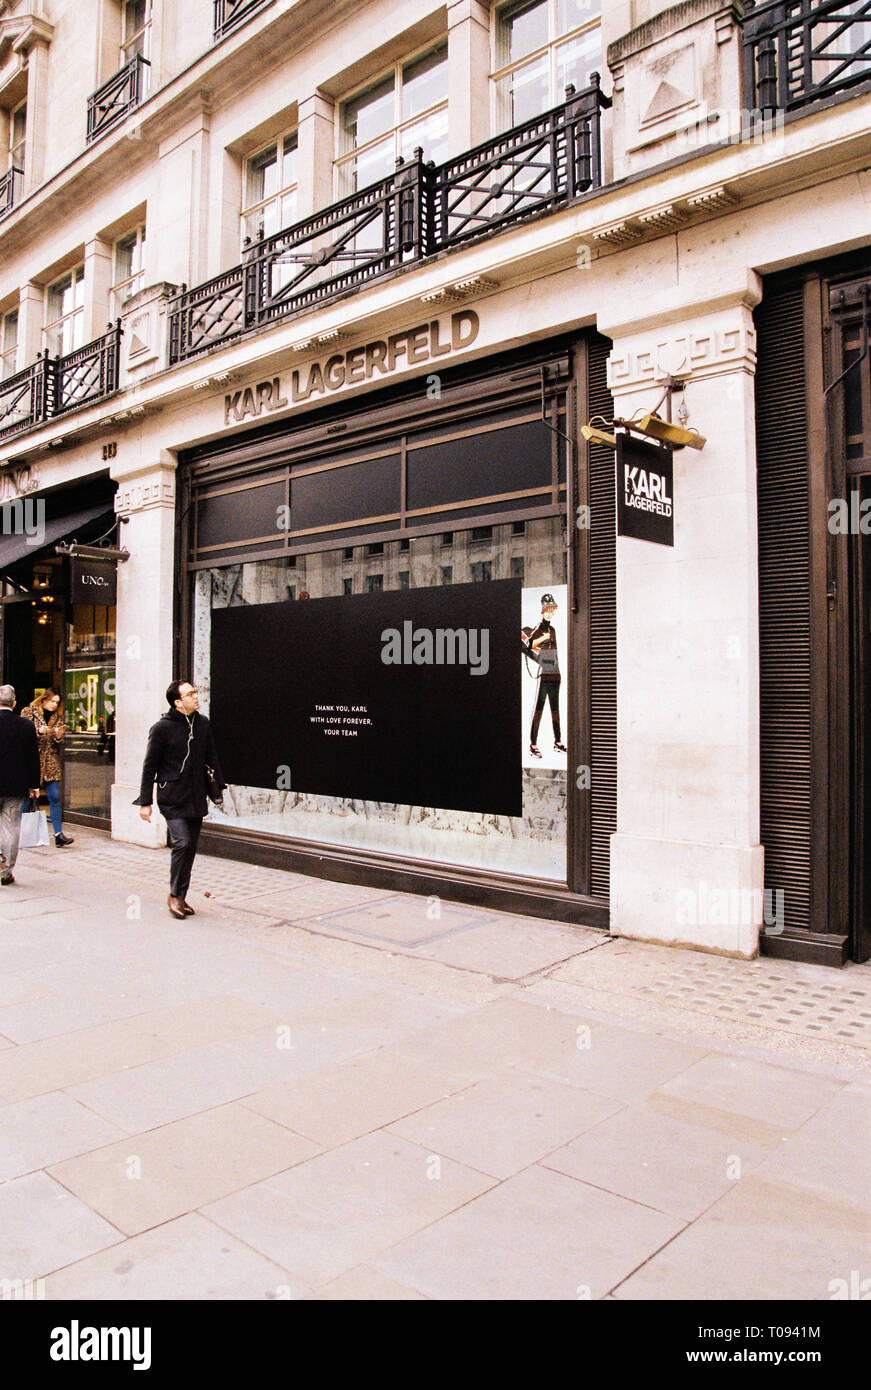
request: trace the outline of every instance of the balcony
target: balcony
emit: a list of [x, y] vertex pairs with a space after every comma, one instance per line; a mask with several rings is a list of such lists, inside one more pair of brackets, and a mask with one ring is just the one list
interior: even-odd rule
[[247, 247], [242, 264], [189, 291], [185, 288], [170, 302], [170, 366], [222, 345], [244, 332], [305, 311], [421, 261], [558, 208], [601, 186], [600, 112], [612, 102], [600, 92], [598, 74], [592, 74], [592, 86], [579, 94], [567, 88], [567, 102], [441, 165], [425, 164], [419, 149], [410, 163], [400, 163], [392, 174], [297, 224]]
[[793, 111], [871, 77], [871, 0], [764, 0], [764, 4], [746, 0], [744, 26], [745, 78], [748, 97], [762, 111], [774, 110]]
[[129, 112], [139, 104], [145, 92], [145, 74], [151, 63], [141, 55], [137, 55], [116, 73], [88, 99], [86, 142], [88, 146], [123, 120]]
[[110, 395], [118, 389], [121, 327], [119, 320], [106, 334], [81, 348], [52, 359], [46, 352], [29, 367], [0, 383], [0, 440], [10, 437]]
[[218, 42], [243, 24], [250, 18], [270, 4], [273, 0], [214, 0], [214, 41]]
[[6, 216], [12, 209], [16, 201], [22, 175], [21, 170], [13, 166], [4, 174], [0, 178], [0, 219]]

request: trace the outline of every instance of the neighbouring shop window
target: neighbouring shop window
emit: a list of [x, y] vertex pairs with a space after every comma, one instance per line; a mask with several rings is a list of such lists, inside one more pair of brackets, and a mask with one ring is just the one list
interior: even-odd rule
[[0, 329], [0, 379], [5, 379], [14, 374], [16, 370], [18, 335], [18, 311], [14, 310], [2, 316], [2, 329]]
[[84, 339], [84, 266], [82, 265], [67, 273], [48, 287], [46, 293], [44, 339], [50, 355], [64, 355], [83, 345]]
[[[509, 521], [492, 525], [489, 541], [473, 540], [470, 526], [453, 532], [452, 566], [443, 566], [441, 532], [385, 542], [382, 568], [371, 574], [363, 545], [357, 548], [352, 577], [341, 547], [296, 555], [293, 571], [285, 558], [247, 561], [200, 570], [193, 577], [194, 673], [205, 711], [229, 708], [234, 692], [212, 690], [213, 670], [227, 670], [227, 686], [235, 680], [233, 653], [215, 644], [262, 628], [271, 640], [255, 643], [253, 662], [246, 657], [246, 689], [255, 666], [255, 681], [278, 682], [292, 668], [284, 716], [257, 755], [264, 757], [262, 785], [230, 783], [223, 812], [211, 812], [213, 823], [323, 843], [560, 882], [566, 877], [567, 608], [563, 517], [531, 517], [520, 539]], [[376, 642], [408, 613], [416, 624], [427, 605], [433, 621], [454, 632], [456, 613], [485, 613], [495, 636], [483, 662], [481, 640], [467, 634], [469, 669], [455, 670], [452, 661], [425, 668], [429, 723], [444, 735], [447, 763], [463, 754], [452, 775], [465, 790], [452, 799], [468, 802], [482, 788], [477, 806], [453, 807], [372, 797], [351, 785], [336, 794], [294, 785], [294, 764], [301, 752], [288, 731], [322, 718], [315, 731], [342, 778], [345, 762], [336, 748], [358, 749], [378, 719], [404, 720], [393, 696], [394, 667], [366, 650], [369, 687], [353, 698], [353, 675], [338, 709], [315, 711], [312, 693], [326, 670], [358, 671], [360, 633], [371, 631]], [[530, 655], [524, 629], [549, 651], [549, 685], [540, 701], [541, 666], [537, 651]], [[379, 757], [389, 758], [395, 724], [380, 728]], [[427, 779], [425, 751], [399, 772]], [[384, 772], [366, 755], [356, 763], [367, 780]], [[291, 576], [309, 601], [289, 600]], [[518, 545], [523, 549], [524, 579], [515, 574]], [[517, 798], [506, 810], [504, 786]], [[536, 724], [537, 754], [531, 751], [533, 720]], [[470, 674], [476, 658], [481, 677]]]
[[597, 0], [529, 0], [505, 6], [496, 13], [492, 80], [495, 97], [497, 129], [504, 129], [531, 119], [563, 101], [568, 83], [580, 91], [588, 87], [590, 73], [602, 69], [601, 22], [601, 2]]
[[105, 819], [111, 816], [111, 788], [114, 778], [116, 704], [116, 610], [114, 606], [73, 604], [72, 620], [67, 626], [64, 685], [64, 711], [67, 728], [64, 769], [64, 809]]
[[261, 236], [267, 237], [294, 224], [297, 217], [298, 144], [297, 133], [293, 131], [282, 136], [246, 160], [244, 175], [244, 204], [242, 212], [242, 239], [256, 240]]
[[144, 257], [146, 241], [146, 227], [141, 225], [115, 242], [113, 260], [113, 283], [110, 294], [110, 316], [114, 319], [120, 315], [124, 302], [137, 293], [144, 285]]
[[447, 44], [441, 44], [396, 65], [390, 71], [341, 103], [339, 126], [340, 149], [336, 162], [338, 196], [348, 194], [386, 177], [393, 172], [398, 158], [410, 159], [416, 147], [423, 147], [425, 159], [440, 162], [447, 158], [448, 108]]

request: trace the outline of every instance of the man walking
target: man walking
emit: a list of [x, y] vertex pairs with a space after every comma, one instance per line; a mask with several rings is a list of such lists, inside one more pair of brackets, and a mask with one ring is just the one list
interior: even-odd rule
[[16, 694], [12, 685], [0, 685], [0, 885], [6, 886], [14, 883], [13, 871], [18, 854], [21, 818], [21, 802], [28, 794], [39, 797], [40, 763], [37, 738], [33, 722], [15, 715]]
[[221, 791], [225, 786], [217, 759], [211, 727], [207, 718], [199, 713], [199, 692], [190, 682], [173, 681], [165, 692], [169, 709], [150, 730], [142, 775], [140, 795], [133, 804], [139, 805], [141, 819], [151, 820], [154, 784], [157, 780], [157, 804], [167, 823], [171, 847], [169, 910], [174, 917], [182, 919], [195, 913], [185, 901], [203, 819], [207, 811], [207, 765]]

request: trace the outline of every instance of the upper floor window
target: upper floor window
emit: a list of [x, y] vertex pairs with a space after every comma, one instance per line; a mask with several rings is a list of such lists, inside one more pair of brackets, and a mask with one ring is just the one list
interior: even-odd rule
[[262, 230], [265, 237], [294, 224], [296, 218], [297, 196], [297, 134], [293, 132], [279, 139], [246, 160], [244, 180], [245, 200], [242, 215], [242, 237], [256, 239]]
[[521, 0], [502, 8], [496, 16], [493, 74], [499, 128], [521, 124], [565, 100], [565, 87], [571, 83], [578, 91], [588, 87], [590, 72], [601, 69], [601, 0]]
[[16, 169], [24, 174], [25, 168], [27, 104], [25, 100], [10, 112], [9, 125], [9, 136], [8, 167]]
[[46, 289], [46, 299], [44, 337], [46, 347], [51, 355], [64, 355], [83, 345], [84, 315], [84, 266], [79, 266], [57, 280]]
[[0, 325], [0, 379], [5, 379], [15, 373], [16, 367], [18, 336], [18, 311], [14, 310], [2, 316], [2, 325]]
[[447, 47], [443, 43], [406, 61], [397, 62], [391, 71], [342, 103], [339, 122], [340, 150], [336, 163], [339, 195], [350, 193], [388, 176], [395, 168], [397, 158], [411, 159], [415, 147], [422, 146], [426, 160], [443, 161], [447, 156], [448, 112]]
[[150, 39], [152, 12], [152, 0], [123, 0], [122, 7], [121, 47], [120, 66], [124, 67], [135, 57], [140, 55], [146, 59], [150, 58]]
[[144, 276], [144, 255], [146, 236], [145, 226], [140, 226], [117, 241], [114, 246], [113, 265], [113, 283], [110, 294], [110, 315], [113, 319], [120, 315], [123, 303], [142, 288]]

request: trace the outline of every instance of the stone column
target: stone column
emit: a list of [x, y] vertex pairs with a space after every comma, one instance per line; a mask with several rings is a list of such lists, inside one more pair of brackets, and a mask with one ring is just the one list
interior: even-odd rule
[[132, 804], [139, 793], [141, 771], [149, 729], [166, 708], [165, 689], [172, 679], [174, 591], [175, 459], [164, 451], [152, 465], [129, 468], [117, 464], [110, 471], [119, 484], [115, 502], [116, 513], [129, 519], [120, 529], [120, 543], [129, 550], [131, 559], [118, 565], [116, 692], [117, 715], [115, 781], [112, 790], [112, 834], [115, 839], [157, 847], [165, 843], [166, 825], [155, 806], [150, 825], [139, 817], [139, 808]]
[[197, 284], [208, 278], [209, 192], [210, 158], [210, 116], [207, 102], [203, 98], [201, 112], [160, 143], [153, 197], [162, 214], [153, 232], [150, 227], [148, 253], [151, 278], [177, 284]]
[[448, 5], [449, 154], [453, 157], [488, 139], [490, 135], [490, 14], [488, 6], [477, 0], [456, 0]]
[[624, 538], [617, 539], [617, 618], [618, 796], [617, 831], [611, 841], [611, 930], [617, 935], [695, 946], [745, 957], [756, 954], [763, 915], [763, 863], [759, 819], [759, 683], [756, 472], [754, 420], [755, 335], [751, 311], [762, 295], [759, 279], [752, 271], [741, 271], [731, 288], [721, 284], [718, 297], [676, 308], [677, 293], [650, 290], [634, 323], [598, 325], [615, 343], [608, 370], [617, 418], [656, 406], [668, 374], [685, 379], [689, 421], [708, 441], [702, 453], [689, 448], [674, 454], [675, 548]]
[[106, 332], [110, 309], [109, 299], [113, 276], [113, 252], [111, 244], [99, 238], [95, 238], [85, 244], [84, 263], [84, 342], [89, 342]]
[[28, 83], [27, 98], [25, 165], [23, 188], [25, 196], [41, 185], [45, 178], [46, 160], [46, 127], [48, 107], [48, 73], [49, 55], [48, 48], [54, 27], [37, 17], [23, 37], [23, 50], [26, 54]]
[[334, 202], [333, 164], [335, 108], [333, 103], [321, 93], [317, 92], [298, 103], [298, 171], [297, 220], [302, 220]]
[[44, 323], [44, 302], [45, 290], [43, 286], [29, 281], [20, 288], [19, 297], [18, 341], [17, 352], [17, 369], [21, 370], [32, 364], [43, 347], [42, 330]]

